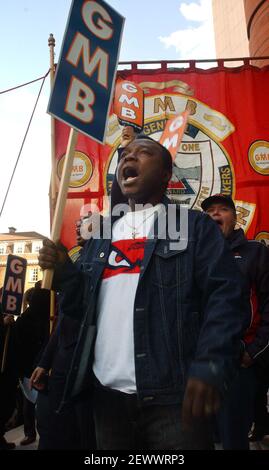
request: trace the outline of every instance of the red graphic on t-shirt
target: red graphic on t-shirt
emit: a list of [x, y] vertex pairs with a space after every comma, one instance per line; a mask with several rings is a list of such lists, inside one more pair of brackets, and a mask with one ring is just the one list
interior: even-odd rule
[[110, 252], [105, 270], [104, 270], [102, 278], [105, 279], [121, 274], [125, 273], [127, 274], [140, 273], [141, 265], [144, 257], [144, 253], [146, 238], [139, 239], [120, 240], [112, 243], [111, 246]]

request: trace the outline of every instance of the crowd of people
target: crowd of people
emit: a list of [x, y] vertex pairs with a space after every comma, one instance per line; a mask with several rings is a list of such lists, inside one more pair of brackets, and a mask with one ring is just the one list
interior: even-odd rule
[[[36, 413], [40, 449], [160, 450], [214, 449], [214, 442], [220, 441], [224, 449], [249, 449], [249, 440], [262, 439], [269, 431], [269, 420], [266, 406], [269, 381], [269, 249], [260, 242], [247, 240], [242, 229], [236, 228], [236, 208], [232, 199], [224, 194], [210, 196], [202, 202], [202, 211], [186, 210], [172, 204], [165, 193], [173, 171], [173, 163], [169, 151], [155, 140], [126, 126], [123, 131], [116, 176], [112, 185], [110, 214], [101, 218], [101, 236], [95, 237], [91, 221], [88, 226], [90, 233], [86, 240], [81, 237], [80, 222], [77, 226], [78, 242], [82, 247], [76, 259], [72, 260], [63, 246], [46, 239], [39, 255], [41, 269], [54, 269], [53, 289], [57, 292], [58, 325], [48, 339], [49, 311], [49, 291], [37, 287], [28, 300], [29, 306], [16, 322], [8, 316], [1, 315], [3, 336], [6, 325], [11, 325], [15, 335], [9, 346], [11, 353], [1, 378], [1, 405], [7, 401], [9, 405], [0, 408], [0, 427], [2, 448], [13, 448], [4, 438], [5, 424], [14, 406], [14, 393], [19, 378], [27, 377], [38, 392], [36, 405], [26, 403], [25, 436], [26, 445], [36, 439], [35, 418]], [[104, 235], [107, 217], [112, 218], [112, 230], [110, 238]]]
[[[47, 343], [49, 335], [50, 296], [48, 291], [41, 289], [41, 283], [37, 282], [35, 287], [25, 292], [24, 298], [26, 307], [21, 315], [15, 320], [14, 316], [10, 314], [5, 315], [4, 312], [0, 316], [1, 343], [1, 365], [5, 343], [5, 337], [9, 328], [6, 359], [3, 370], [0, 374], [0, 392], [1, 396], [0, 405], [0, 449], [14, 449], [16, 444], [7, 442], [5, 438], [6, 424], [16, 407], [19, 383], [23, 390], [29, 380], [43, 349]], [[23, 398], [22, 412], [23, 418], [25, 435], [20, 445], [27, 445], [35, 441], [36, 437], [35, 410], [35, 406], [33, 402], [26, 398], [26, 394], [22, 392]]]

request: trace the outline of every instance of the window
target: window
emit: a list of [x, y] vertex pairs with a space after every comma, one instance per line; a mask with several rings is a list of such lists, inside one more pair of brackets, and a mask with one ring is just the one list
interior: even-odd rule
[[7, 254], [13, 254], [14, 250], [14, 245], [13, 243], [9, 243], [7, 246]]
[[19, 254], [24, 253], [24, 243], [15, 243], [14, 249], [15, 247], [14, 252], [15, 254]]
[[32, 268], [30, 271], [30, 282], [37, 282], [38, 280], [38, 275], [39, 269], [37, 268]]
[[31, 253], [31, 243], [27, 242], [26, 241], [24, 249], [24, 253]]
[[33, 242], [32, 245], [32, 253], [39, 253], [39, 251], [42, 247], [42, 242], [38, 241], [39, 242]]
[[0, 255], [1, 255], [6, 253], [6, 246], [3, 244], [1, 244], [0, 247]]

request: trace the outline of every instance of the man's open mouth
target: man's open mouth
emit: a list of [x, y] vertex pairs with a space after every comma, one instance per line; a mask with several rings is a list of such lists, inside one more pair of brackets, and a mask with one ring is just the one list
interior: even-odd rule
[[215, 219], [215, 222], [219, 225], [223, 225], [223, 221], [221, 220], [219, 220]]
[[138, 172], [137, 171], [134, 167], [126, 166], [122, 171], [122, 181], [124, 185], [129, 184], [134, 182], [138, 176]]

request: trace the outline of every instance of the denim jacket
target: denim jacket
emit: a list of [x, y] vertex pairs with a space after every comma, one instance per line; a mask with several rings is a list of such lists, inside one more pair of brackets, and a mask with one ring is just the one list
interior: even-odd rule
[[[242, 280], [230, 249], [217, 225], [206, 214], [196, 211], [188, 210], [188, 232], [187, 243], [180, 249], [171, 249], [169, 234], [163, 239], [153, 238], [146, 241], [145, 251], [134, 304], [134, 345], [135, 367], [138, 400], [142, 404], [173, 404], [182, 402], [187, 379], [192, 376], [217, 387], [222, 394], [226, 392], [237, 368], [243, 319]], [[80, 392], [88, 383], [90, 378], [96, 328], [96, 307], [102, 274], [107, 262], [111, 240], [99, 240], [93, 239], [88, 241], [76, 266], [69, 262], [55, 272], [55, 284], [62, 294], [61, 307], [63, 313], [80, 319], [81, 326], [76, 348], [67, 379], [63, 404]], [[166, 197], [163, 201], [167, 208], [168, 202]], [[177, 222], [181, 211], [177, 209]]]

